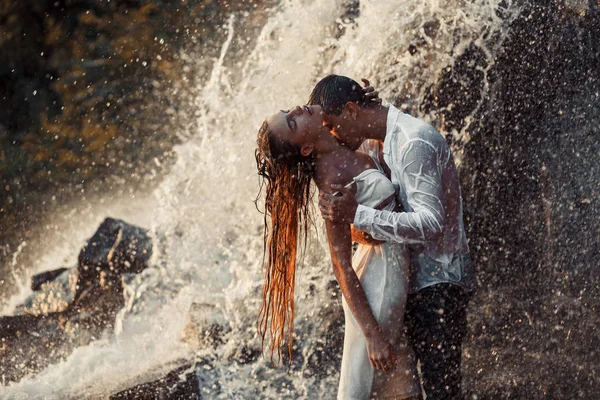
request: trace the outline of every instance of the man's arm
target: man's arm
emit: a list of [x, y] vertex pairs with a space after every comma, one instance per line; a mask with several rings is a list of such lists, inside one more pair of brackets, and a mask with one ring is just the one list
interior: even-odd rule
[[354, 197], [337, 188], [343, 196], [330, 196], [324, 193], [320, 198], [319, 205], [324, 218], [336, 222], [348, 222], [353, 223], [355, 228], [361, 231], [369, 233], [374, 239], [406, 243], [422, 243], [434, 241], [442, 234], [444, 226], [445, 211], [443, 206], [442, 197], [443, 192], [441, 178], [441, 169], [436, 150], [428, 143], [421, 140], [413, 140], [405, 145], [399, 158], [397, 165], [389, 166], [396, 170], [406, 186], [408, 202], [413, 211], [409, 212], [394, 212], [374, 209], [357, 204]]

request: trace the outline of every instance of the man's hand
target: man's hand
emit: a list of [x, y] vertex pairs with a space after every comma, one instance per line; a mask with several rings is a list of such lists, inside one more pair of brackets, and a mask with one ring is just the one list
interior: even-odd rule
[[357, 210], [358, 204], [351, 189], [346, 188], [342, 185], [335, 184], [330, 186], [335, 194], [321, 192], [319, 196], [319, 208], [321, 211], [323, 219], [338, 223], [345, 223], [352, 224]]
[[374, 87], [370, 85], [369, 80], [362, 78], [361, 80], [363, 83], [365, 87], [364, 86], [363, 90], [365, 93], [365, 97], [372, 102], [379, 104], [383, 103], [382, 102], [382, 100], [378, 95], [378, 91], [375, 91]]

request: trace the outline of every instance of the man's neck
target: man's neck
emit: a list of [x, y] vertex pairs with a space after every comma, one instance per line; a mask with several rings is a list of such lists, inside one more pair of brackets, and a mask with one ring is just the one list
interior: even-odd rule
[[362, 111], [362, 123], [361, 123], [365, 139], [373, 139], [381, 141], [385, 140], [387, 129], [387, 117], [389, 109], [386, 107], [378, 105], [378, 106], [371, 108], [363, 108]]

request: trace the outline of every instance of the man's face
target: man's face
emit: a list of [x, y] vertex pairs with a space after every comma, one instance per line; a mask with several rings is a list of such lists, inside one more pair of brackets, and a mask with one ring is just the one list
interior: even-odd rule
[[346, 106], [340, 115], [328, 114], [323, 113], [323, 125], [327, 127], [330, 133], [335, 137], [343, 144], [355, 151], [362, 143], [364, 139], [360, 133], [356, 120], [353, 119], [350, 111]]

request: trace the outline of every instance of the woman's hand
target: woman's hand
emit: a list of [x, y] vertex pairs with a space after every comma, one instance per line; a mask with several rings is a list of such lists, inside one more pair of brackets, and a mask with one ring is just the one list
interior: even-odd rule
[[378, 95], [378, 91], [375, 91], [374, 87], [370, 85], [369, 80], [362, 78], [361, 80], [365, 86], [363, 90], [365, 93], [365, 97], [372, 102], [379, 104], [383, 103], [382, 102], [382, 100]]
[[383, 333], [378, 329], [376, 332], [366, 337], [367, 351], [371, 364], [374, 368], [388, 372], [396, 369], [396, 355], [391, 345]]

